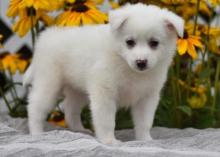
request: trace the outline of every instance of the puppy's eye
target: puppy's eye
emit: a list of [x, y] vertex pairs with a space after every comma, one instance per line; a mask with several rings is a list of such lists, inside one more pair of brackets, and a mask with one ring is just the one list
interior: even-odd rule
[[136, 44], [136, 43], [134, 39], [130, 39], [126, 40], [126, 43], [129, 48], [133, 48]]
[[151, 39], [148, 43], [148, 44], [152, 49], [156, 49], [158, 47], [159, 43], [160, 42], [155, 39]]

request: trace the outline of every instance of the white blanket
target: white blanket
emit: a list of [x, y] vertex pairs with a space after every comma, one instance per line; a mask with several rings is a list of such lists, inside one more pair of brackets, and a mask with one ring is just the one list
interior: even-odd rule
[[145, 142], [137, 141], [131, 141], [134, 135], [132, 130], [124, 130], [116, 131], [117, 137], [125, 142], [117, 146], [111, 146], [103, 145], [92, 136], [80, 133], [76, 133], [66, 130], [58, 130], [48, 124], [47, 125], [47, 130], [51, 130], [40, 135], [32, 136], [27, 134], [27, 119], [13, 119], [8, 116], [0, 116], [0, 157], [10, 156], [15, 157], [27, 157], [36, 156], [40, 157], [44, 156], [59, 157], [65, 156], [78, 157], [140, 157], [210, 157], [220, 157], [220, 129], [208, 129], [202, 130], [190, 129], [192, 128], [181, 130], [156, 127], [151, 130], [151, 133], [155, 140]]

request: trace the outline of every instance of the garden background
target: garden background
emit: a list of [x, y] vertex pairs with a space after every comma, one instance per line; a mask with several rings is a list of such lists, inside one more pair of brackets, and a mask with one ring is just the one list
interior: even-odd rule
[[[140, 2], [148, 4], [155, 4], [173, 11], [184, 18], [185, 22], [185, 30], [184, 37], [177, 40], [177, 52], [169, 71], [168, 80], [161, 94], [161, 100], [155, 118], [154, 125], [159, 126], [183, 128], [190, 127], [200, 128], [215, 127], [220, 127], [220, 29], [220, 0], [157, 0], [153, 1], [149, 0], [123, 0], [119, 1], [107, 0], [43, 0], [0, 0], [0, 37], [2, 45], [0, 52], [0, 92], [1, 96], [0, 111], [5, 111], [13, 117], [26, 117], [27, 93], [29, 91], [21, 86], [21, 78], [31, 61], [33, 47], [39, 33], [47, 27], [54, 25], [61, 27], [79, 27], [83, 25], [98, 24], [108, 23], [108, 16], [107, 12], [112, 9], [115, 9], [123, 5], [127, 2], [134, 3]], [[52, 123], [66, 127], [63, 117], [62, 106], [62, 97], [57, 103], [57, 107], [52, 111], [47, 120]], [[121, 109], [117, 115], [117, 129], [132, 127], [132, 121], [129, 113], [129, 109]], [[91, 127], [91, 117], [88, 108], [85, 108], [82, 114], [82, 118], [83, 122], [86, 127]]]

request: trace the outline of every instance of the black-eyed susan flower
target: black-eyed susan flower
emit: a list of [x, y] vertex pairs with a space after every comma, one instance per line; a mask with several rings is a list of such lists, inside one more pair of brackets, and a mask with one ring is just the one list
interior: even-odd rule
[[204, 85], [200, 85], [192, 87], [190, 86], [185, 82], [179, 79], [178, 82], [183, 88], [188, 90], [194, 93], [193, 96], [189, 97], [187, 101], [190, 107], [194, 109], [203, 108], [207, 101], [206, 90], [206, 89]]
[[58, 4], [60, 5], [61, 1], [62, 0], [55, 0], [51, 1], [47, 0], [11, 0], [7, 12], [7, 16], [12, 17], [20, 16], [17, 22], [13, 25], [13, 31], [18, 33], [19, 36], [22, 37], [32, 28], [36, 25], [38, 21], [41, 21], [47, 25], [51, 25], [53, 23], [53, 19], [46, 14], [47, 12], [57, 8]]
[[198, 55], [197, 54], [196, 48], [198, 48], [202, 50], [203, 48], [203, 46], [201, 42], [201, 38], [198, 36], [192, 35], [188, 35], [188, 34], [185, 30], [184, 36], [183, 38], [179, 38], [177, 41], [177, 51], [179, 55], [183, 55], [187, 53], [194, 59], [196, 59]]
[[0, 67], [1, 67], [0, 69], [4, 71], [9, 71], [12, 75], [16, 73], [17, 69], [20, 73], [24, 73], [27, 67], [30, 63], [30, 60], [26, 60], [21, 58], [19, 54], [11, 54], [7, 52], [0, 54]]
[[67, 3], [66, 6], [65, 11], [58, 16], [56, 22], [57, 25], [60, 26], [75, 26], [91, 24], [98, 24], [107, 22], [107, 15], [96, 8], [95, 3], [92, 1], [80, 1], [78, 0], [72, 3]]
[[203, 26], [201, 29], [202, 35], [208, 36], [206, 37], [209, 39], [208, 43], [207, 47], [208, 45], [208, 50], [213, 53], [216, 54], [220, 55], [220, 28], [218, 27], [212, 27], [208, 28], [208, 26]]
[[44, 21], [43, 22], [47, 25], [51, 25], [53, 23], [53, 19], [46, 14], [43, 10], [39, 10], [37, 11], [33, 8], [26, 8], [24, 9], [20, 9], [19, 12], [19, 19], [13, 26], [13, 31], [18, 33], [19, 36], [22, 37], [33, 27], [35, 26], [38, 20]]
[[50, 115], [48, 119], [48, 122], [54, 125], [60, 126], [66, 128], [67, 126], [65, 122], [64, 115], [64, 114], [59, 111], [53, 111]]
[[187, 101], [189, 105], [191, 108], [196, 109], [203, 108], [205, 105], [207, 101], [207, 96], [205, 94], [201, 94], [199, 95], [190, 97]]
[[[218, 27], [212, 27], [214, 26], [208, 27], [207, 25], [197, 24], [195, 31], [195, 35], [197, 36], [201, 36], [205, 38], [205, 39], [209, 39], [208, 43], [207, 47], [208, 45], [208, 50], [211, 52], [219, 55], [220, 53], [219, 43], [220, 39], [220, 28]], [[186, 29], [189, 34], [193, 34], [194, 30], [194, 24], [190, 23], [187, 23], [185, 29], [186, 27]]]
[[15, 73], [17, 69], [16, 63], [17, 57], [15, 55], [11, 55], [8, 53], [1, 56], [3, 56], [1, 59], [1, 65], [2, 69], [6, 71], [7, 69], [11, 74], [15, 74]]

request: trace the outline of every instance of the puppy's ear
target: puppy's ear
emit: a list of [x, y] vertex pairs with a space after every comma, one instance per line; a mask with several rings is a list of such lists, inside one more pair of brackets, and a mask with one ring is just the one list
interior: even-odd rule
[[114, 10], [109, 12], [109, 22], [112, 30], [114, 31], [118, 30], [126, 23], [128, 16], [126, 12], [125, 12], [123, 8], [121, 9]]
[[178, 36], [183, 37], [184, 33], [184, 20], [182, 18], [175, 14], [171, 12], [167, 11], [167, 13], [165, 15], [165, 22], [166, 26], [170, 31], [174, 31], [176, 32]]

